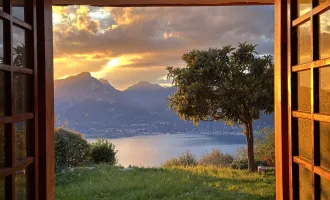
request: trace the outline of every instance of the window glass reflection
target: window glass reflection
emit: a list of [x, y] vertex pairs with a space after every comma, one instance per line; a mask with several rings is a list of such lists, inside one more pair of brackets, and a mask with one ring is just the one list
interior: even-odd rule
[[312, 138], [311, 127], [312, 123], [310, 120], [304, 119], [298, 119], [298, 148], [299, 156], [300, 156], [311, 161], [312, 161], [313, 154], [312, 153], [312, 142], [311, 144]]
[[22, 29], [15, 26], [13, 26], [13, 66], [18, 67], [27, 67], [26, 64], [26, 59], [25, 42], [25, 31]]
[[311, 110], [311, 81], [310, 75], [311, 77], [310, 70], [308, 70], [306, 71], [298, 72], [298, 84], [297, 88], [298, 92], [298, 109], [299, 111], [310, 112]]
[[302, 16], [303, 15], [311, 10], [311, 1], [309, 0], [298, 0], [298, 16]]
[[24, 169], [22, 170], [20, 170], [15, 173], [15, 194], [16, 200], [25, 200], [26, 198], [26, 170]]
[[19, 123], [15, 123], [14, 127], [15, 133], [15, 151], [16, 161], [24, 160], [26, 157], [26, 123], [24, 122], [17, 122]]
[[313, 190], [312, 192], [313, 187], [312, 180], [312, 173], [307, 169], [303, 167], [299, 166], [299, 199], [302, 200], [311, 200], [313, 195]]
[[312, 58], [311, 41], [311, 32], [310, 34], [311, 26], [310, 21], [308, 21], [297, 27], [298, 31], [298, 64], [302, 64], [307, 63], [312, 61], [313, 57]]
[[320, 160], [320, 166], [330, 170], [330, 159], [329, 161], [330, 155], [330, 123], [320, 122]]
[[325, 114], [330, 114], [330, 67], [326, 67], [324, 68], [320, 68], [319, 71], [319, 112]]
[[319, 51], [320, 59], [329, 58], [330, 56], [330, 16], [330, 10], [328, 10], [328, 11], [319, 15], [320, 26], [319, 41]]

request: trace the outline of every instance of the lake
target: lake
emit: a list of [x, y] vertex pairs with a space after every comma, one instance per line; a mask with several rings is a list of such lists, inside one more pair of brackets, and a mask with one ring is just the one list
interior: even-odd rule
[[[117, 155], [119, 160], [119, 164], [125, 167], [131, 165], [149, 167], [156, 167], [161, 165], [165, 161], [170, 158], [177, 156], [184, 151], [189, 150], [197, 156], [198, 158], [205, 153], [210, 151], [214, 148], [218, 148], [222, 152], [231, 154], [235, 156], [236, 149], [240, 147], [245, 146], [245, 144], [224, 144], [220, 137], [214, 136], [191, 134], [169, 134], [165, 135], [160, 135], [140, 136], [123, 138], [109, 139], [115, 146], [118, 151]], [[97, 139], [88, 139], [89, 143], [94, 141]]]

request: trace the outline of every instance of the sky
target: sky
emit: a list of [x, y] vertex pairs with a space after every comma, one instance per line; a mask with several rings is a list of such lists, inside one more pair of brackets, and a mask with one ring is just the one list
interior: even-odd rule
[[238, 42], [246, 42], [258, 44], [257, 50], [259, 54], [273, 54], [274, 34], [274, 6], [226, 7], [159, 7], [137, 8], [113, 8], [82, 6], [71, 6], [67, 7], [53, 7], [54, 49], [54, 78], [59, 79], [87, 71], [91, 73], [94, 77], [107, 79], [115, 88], [122, 90], [140, 81], [147, 81], [164, 85], [168, 84], [166, 66], [182, 67], [186, 66], [181, 60], [182, 54], [194, 49], [219, 48], [224, 45], [230, 45], [237, 46]]

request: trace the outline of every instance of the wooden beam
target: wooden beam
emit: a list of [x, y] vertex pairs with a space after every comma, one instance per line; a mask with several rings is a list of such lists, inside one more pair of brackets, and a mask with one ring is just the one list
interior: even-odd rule
[[53, 43], [52, 20], [52, 0], [36, 0], [37, 26], [37, 49], [38, 89], [38, 146], [38, 178], [39, 178], [38, 182], [39, 200], [55, 200], [55, 174], [54, 162], [55, 158], [54, 135], [54, 88], [53, 65]]
[[[64, 6], [69, 5], [88, 5], [97, 6], [118, 7], [138, 7], [161, 6], [218, 6], [241, 5], [273, 5], [275, 0], [53, 0], [52, 3], [54, 5]], [[21, 5], [24, 0], [14, 0], [13, 3], [15, 5]]]
[[284, 200], [289, 199], [289, 136], [288, 132], [289, 128], [289, 119], [291, 119], [291, 113], [290, 115], [288, 104], [289, 106], [288, 75], [288, 46], [289, 44], [287, 36], [287, 22], [288, 18], [287, 9], [287, 0], [275, 0], [275, 35], [274, 50], [275, 56], [274, 81], [274, 92], [275, 96], [274, 100], [275, 106], [275, 138], [276, 168], [276, 200]]

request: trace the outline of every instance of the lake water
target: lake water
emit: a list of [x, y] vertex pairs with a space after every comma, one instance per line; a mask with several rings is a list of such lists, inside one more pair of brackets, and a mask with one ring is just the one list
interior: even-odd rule
[[[166, 135], [162, 135], [140, 136], [123, 138], [109, 139], [115, 146], [118, 151], [117, 155], [119, 160], [119, 164], [125, 167], [129, 165], [141, 166], [150, 167], [156, 167], [161, 165], [165, 161], [170, 158], [177, 156], [184, 151], [189, 150], [197, 156], [198, 159], [203, 153], [210, 152], [213, 148], [218, 148], [221, 152], [228, 153], [235, 155], [236, 149], [242, 146], [246, 146], [243, 144], [224, 144], [219, 137], [213, 136], [202, 135], [186, 134], [171, 134]], [[89, 143], [94, 141], [97, 139], [88, 139]]]

